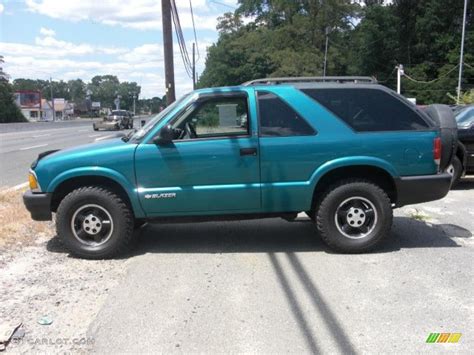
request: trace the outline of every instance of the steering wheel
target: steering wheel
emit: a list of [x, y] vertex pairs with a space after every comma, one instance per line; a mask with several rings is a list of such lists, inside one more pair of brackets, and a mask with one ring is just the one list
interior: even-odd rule
[[188, 122], [187, 122], [184, 127], [186, 132], [186, 135], [190, 137], [191, 138], [197, 138], [197, 134], [193, 126]]

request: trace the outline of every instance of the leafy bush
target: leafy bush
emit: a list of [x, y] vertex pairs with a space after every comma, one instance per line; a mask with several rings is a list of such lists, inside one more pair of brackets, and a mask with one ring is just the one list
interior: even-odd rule
[[13, 90], [11, 86], [8, 82], [4, 80], [0, 80], [0, 123], [19, 122], [27, 122], [27, 119], [23, 115], [17, 105], [15, 104], [13, 94]]

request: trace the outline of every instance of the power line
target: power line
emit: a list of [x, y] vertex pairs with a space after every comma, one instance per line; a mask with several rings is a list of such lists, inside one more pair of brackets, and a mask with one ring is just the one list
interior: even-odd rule
[[474, 66], [471, 65], [467, 63], [463, 62], [464, 65], [471, 69], [474, 69]]
[[180, 23], [179, 17], [175, 0], [171, 0], [171, 10], [173, 22], [175, 26], [175, 31], [179, 46], [181, 55], [186, 72], [189, 77], [192, 78], [192, 65], [186, 45], [182, 30]]
[[450, 69], [450, 70], [439, 77], [435, 79], [428, 81], [418, 80], [411, 77], [407, 74], [405, 72], [403, 76], [412, 81], [416, 83], [425, 84], [431, 84], [447, 76], [459, 66], [459, 64]]
[[397, 68], [398, 67], [393, 67], [392, 71], [388, 75], [385, 80], [379, 81], [381, 80], [377, 80], [378, 83], [384, 83], [388, 82], [391, 77], [391, 76], [393, 73]]
[[199, 61], [200, 57], [199, 47], [198, 44], [196, 32], [194, 15], [193, 11], [192, 2], [193, 1], [189, 0], [190, 9], [192, 21], [194, 35], [195, 43], [196, 43], [197, 57], [196, 62]]
[[234, 10], [237, 8], [235, 7], [225, 3], [213, 0], [210, 0], [211, 3], [213, 3], [223, 6], [230, 8]]
[[404, 92], [448, 92], [451, 90], [445, 89], [404, 89]]
[[180, 51], [185, 67], [189, 66], [190, 61], [189, 60], [189, 56], [187, 52], [186, 47], [184, 44], [184, 39], [177, 10], [176, 4], [174, 0], [172, 0], [171, 2], [170, 0], [171, 6], [171, 11], [176, 35], [180, 49]]

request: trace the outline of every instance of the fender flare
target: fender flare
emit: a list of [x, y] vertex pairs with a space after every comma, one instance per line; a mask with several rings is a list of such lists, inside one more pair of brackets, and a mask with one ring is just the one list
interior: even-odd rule
[[56, 176], [48, 185], [46, 191], [50, 192], [54, 192], [57, 187], [62, 183], [73, 178], [88, 176], [96, 176], [108, 178], [114, 181], [122, 187], [128, 196], [135, 214], [135, 216], [140, 218], [145, 216], [144, 212], [139, 202], [135, 187], [124, 175], [117, 171], [109, 168], [94, 166], [86, 166], [84, 167], [74, 168], [63, 172]]
[[310, 179], [310, 185], [313, 191], [320, 180], [323, 176], [332, 171], [338, 168], [350, 167], [357, 166], [370, 166], [374, 167], [379, 168], [385, 171], [394, 179], [398, 178], [399, 174], [393, 166], [383, 159], [369, 156], [354, 156], [350, 157], [345, 157], [339, 158], [332, 160], [326, 162], [317, 168], [312, 175]]

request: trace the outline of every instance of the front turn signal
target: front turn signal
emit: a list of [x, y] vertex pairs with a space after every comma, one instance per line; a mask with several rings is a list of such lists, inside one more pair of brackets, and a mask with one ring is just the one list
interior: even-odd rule
[[38, 190], [39, 188], [39, 186], [36, 177], [33, 173], [30, 172], [29, 175], [29, 187], [31, 191]]

